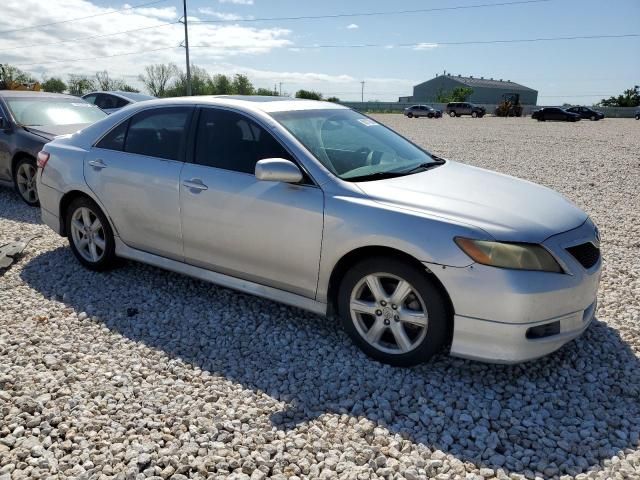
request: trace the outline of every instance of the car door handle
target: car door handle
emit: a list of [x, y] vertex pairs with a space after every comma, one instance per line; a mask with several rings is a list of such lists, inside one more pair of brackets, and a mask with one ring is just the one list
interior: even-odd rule
[[202, 190], [206, 190], [209, 188], [199, 179], [190, 179], [192, 180], [187, 180], [183, 181], [183, 186], [193, 190], [204, 191]]
[[96, 159], [98, 160], [91, 160], [87, 163], [91, 166], [99, 170], [106, 168], [108, 166], [100, 159]]

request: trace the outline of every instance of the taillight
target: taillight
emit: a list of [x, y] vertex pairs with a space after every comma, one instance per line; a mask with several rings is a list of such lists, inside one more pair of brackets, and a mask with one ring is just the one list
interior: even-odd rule
[[44, 169], [50, 157], [49, 153], [45, 151], [40, 151], [37, 156], [37, 166], [40, 168]]

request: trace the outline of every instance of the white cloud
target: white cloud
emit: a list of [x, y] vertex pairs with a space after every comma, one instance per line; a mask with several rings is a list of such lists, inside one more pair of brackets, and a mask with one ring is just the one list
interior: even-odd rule
[[360, 26], [354, 23], [351, 24], [350, 24], [345, 28], [350, 29], [358, 29], [359, 27]]
[[254, 0], [219, 0], [220, 3], [229, 3], [239, 5], [252, 5], [254, 4]]
[[198, 8], [198, 12], [204, 15], [211, 16], [217, 19], [227, 21], [231, 21], [240, 20], [244, 18], [243, 16], [236, 14], [232, 13], [220, 12], [214, 10], [208, 7], [204, 7], [202, 8]]
[[[183, 41], [184, 30], [181, 24], [163, 25], [177, 19], [179, 14], [174, 7], [133, 9], [49, 26], [9, 32], [23, 27], [64, 21], [69, 19], [102, 14], [114, 10], [96, 5], [87, 0], [4, 0], [0, 17], [0, 31], [4, 31], [0, 54], [2, 62], [16, 65], [39, 77], [43, 74], [65, 76], [69, 73], [93, 73], [107, 68], [114, 76], [137, 75], [145, 64], [167, 62], [183, 63], [184, 52], [176, 47]], [[192, 23], [190, 27], [189, 37], [196, 58], [211, 61], [242, 55], [266, 54], [275, 49], [291, 46], [290, 31], [282, 28], [263, 28], [247, 26]], [[10, 19], [24, 17], [24, 12], [29, 12], [29, 24], [17, 24]], [[108, 56], [115, 57], [83, 61], [58, 61]], [[122, 53], [149, 51], [142, 54], [121, 56]], [[82, 39], [76, 42], [60, 44], [61, 40]], [[109, 34], [130, 30], [137, 31], [116, 35]], [[85, 38], [106, 35], [100, 38]], [[35, 45], [27, 49], [24, 45]], [[167, 50], [151, 52], [160, 49]]]
[[430, 50], [434, 49], [438, 47], [438, 43], [420, 43], [412, 47], [412, 49], [417, 51], [424, 50]]

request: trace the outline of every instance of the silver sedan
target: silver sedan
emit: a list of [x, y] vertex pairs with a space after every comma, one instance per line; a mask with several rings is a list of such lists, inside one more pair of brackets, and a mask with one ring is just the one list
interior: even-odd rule
[[443, 349], [457, 356], [493, 362], [521, 362], [548, 354], [582, 333], [594, 318], [601, 265], [598, 230], [586, 214], [553, 190], [504, 175], [436, 157], [372, 119], [334, 103], [263, 97], [193, 97], [140, 102], [70, 136], [55, 139], [39, 154], [37, 182], [44, 223], [65, 237], [80, 263], [96, 271], [114, 267], [118, 256], [139, 261], [322, 314], [336, 313], [353, 341], [375, 360], [405, 366], [422, 362]]

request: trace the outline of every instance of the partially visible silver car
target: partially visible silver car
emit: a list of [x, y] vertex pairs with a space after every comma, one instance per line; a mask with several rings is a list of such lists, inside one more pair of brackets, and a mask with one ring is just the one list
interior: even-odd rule
[[44, 222], [59, 234], [67, 236], [76, 259], [92, 270], [112, 268], [117, 257], [129, 258], [323, 314], [336, 311], [353, 340], [370, 356], [393, 365], [412, 365], [426, 360], [445, 347], [454, 355], [493, 362], [519, 362], [548, 354], [582, 333], [594, 318], [601, 265], [598, 230], [586, 214], [550, 188], [436, 157], [369, 117], [332, 103], [264, 97], [191, 97], [159, 100], [126, 108], [70, 137], [59, 138], [46, 145], [39, 161], [38, 186]]
[[409, 118], [418, 118], [422, 117], [433, 118], [442, 118], [442, 110], [435, 109], [428, 105], [414, 105], [409, 107], [405, 108], [403, 114]]
[[110, 114], [126, 106], [137, 102], [156, 99], [158, 97], [134, 92], [116, 91], [99, 91], [86, 94], [82, 97], [84, 100], [97, 106], [108, 114]]

